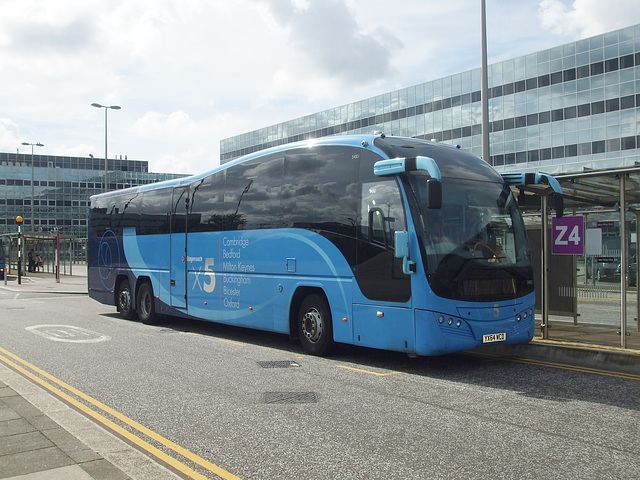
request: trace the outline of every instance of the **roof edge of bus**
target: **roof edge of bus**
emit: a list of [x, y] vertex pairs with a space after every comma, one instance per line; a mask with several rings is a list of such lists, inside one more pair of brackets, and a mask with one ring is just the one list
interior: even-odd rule
[[283, 152], [297, 148], [329, 144], [358, 146], [362, 148], [369, 148], [378, 152], [382, 155], [385, 155], [382, 151], [373, 145], [373, 140], [377, 138], [384, 138], [385, 134], [354, 134], [352, 135], [336, 135], [304, 140], [271, 147], [245, 155], [223, 164], [205, 172], [188, 176], [140, 186], [139, 191], [148, 191], [160, 188], [173, 187], [177, 187], [192, 183], [231, 166], [265, 155], [279, 152]]
[[[376, 133], [372, 134], [361, 134], [335, 135], [310, 139], [274, 146], [245, 155], [201, 173], [192, 175], [139, 186], [131, 188], [136, 188], [141, 192], [170, 187], [178, 187], [198, 181], [208, 176], [237, 164], [268, 154], [287, 151], [298, 148], [311, 148], [317, 145], [343, 145], [356, 146], [374, 151], [378, 153], [383, 157], [387, 157], [384, 151], [374, 144], [374, 140], [387, 138], [404, 139], [415, 141], [420, 140], [426, 142], [430, 140], [423, 140], [411, 137], [397, 136], [388, 137], [383, 133]], [[122, 190], [117, 190], [112, 192], [106, 192], [100, 195], [116, 194]], [[449, 146], [449, 145], [436, 142], [440, 145]], [[454, 149], [458, 146], [450, 146]]]

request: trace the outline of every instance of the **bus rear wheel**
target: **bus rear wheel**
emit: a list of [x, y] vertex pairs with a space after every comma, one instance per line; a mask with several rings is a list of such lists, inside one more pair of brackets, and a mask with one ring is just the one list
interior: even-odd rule
[[121, 317], [128, 320], [133, 318], [134, 314], [134, 307], [133, 309], [131, 290], [129, 281], [125, 278], [120, 282], [118, 286], [116, 302], [118, 311]]
[[155, 301], [151, 284], [148, 282], [144, 282], [139, 288], [137, 296], [137, 308], [139, 319], [146, 324], [152, 324], [156, 323], [157, 317], [155, 311]]
[[301, 305], [298, 315], [298, 333], [303, 350], [309, 354], [321, 356], [329, 353], [333, 346], [333, 340], [332, 323], [330, 310], [326, 301], [322, 296], [315, 294], [311, 294], [305, 298]]

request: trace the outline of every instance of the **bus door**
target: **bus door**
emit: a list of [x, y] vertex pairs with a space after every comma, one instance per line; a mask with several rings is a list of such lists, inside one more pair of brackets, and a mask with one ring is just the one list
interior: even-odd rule
[[171, 253], [170, 270], [170, 284], [171, 306], [178, 308], [187, 308], [186, 288], [187, 280], [187, 218], [189, 199], [189, 186], [184, 187], [177, 187], [173, 189], [172, 196], [171, 235], [170, 247]]
[[395, 231], [407, 231], [403, 200], [396, 179], [392, 177], [362, 182], [360, 213], [360, 224], [355, 275], [360, 290], [365, 298], [354, 301], [353, 311], [354, 317], [354, 344], [371, 347], [410, 352], [415, 349], [415, 336], [414, 321], [411, 298], [411, 276], [403, 273], [402, 259], [395, 258]]

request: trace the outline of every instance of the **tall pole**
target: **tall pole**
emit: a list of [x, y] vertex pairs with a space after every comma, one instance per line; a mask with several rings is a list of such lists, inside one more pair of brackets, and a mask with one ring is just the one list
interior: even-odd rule
[[108, 108], [104, 108], [105, 118], [105, 152], [105, 169], [104, 173], [105, 191], [106, 193], [108, 190], [108, 157], [107, 148], [108, 144], [107, 139], [107, 118]]
[[30, 222], [32, 232], [35, 232], [34, 213], [34, 146], [42, 147], [44, 146], [41, 142], [36, 143], [22, 142], [22, 145], [29, 146], [30, 144], [32, 150], [31, 155], [31, 218]]
[[108, 130], [107, 123], [107, 113], [108, 109], [112, 109], [117, 110], [121, 109], [121, 107], [117, 105], [112, 105], [108, 106], [102, 105], [98, 103], [92, 103], [91, 106], [98, 108], [105, 108], [105, 164], [104, 179], [105, 187], [104, 189], [106, 193], [108, 190], [108, 155], [107, 148], [108, 144], [107, 137]]
[[16, 221], [18, 225], [18, 259], [17, 263], [18, 273], [18, 284], [21, 285], [22, 269], [22, 230], [23, 216], [17, 216]]
[[549, 248], [548, 209], [548, 195], [541, 195], [542, 240], [541, 257], [542, 280], [543, 286], [541, 299], [542, 313], [541, 329], [542, 331], [542, 339], [547, 340], [549, 329], [550, 298], [549, 277]]
[[487, 57], [486, 22], [486, 15], [485, 0], [481, 0], [481, 43], [482, 47], [481, 60], [481, 97], [482, 119], [482, 158], [488, 163], [490, 163], [489, 125], [488, 92], [488, 78]]
[[640, 251], [638, 251], [638, 239], [640, 239], [640, 215], [636, 212], [636, 270], [635, 274], [636, 296], [636, 315], [637, 329], [640, 333], [640, 272], [637, 267], [638, 263], [638, 259], [640, 256]]
[[620, 277], [621, 295], [620, 308], [621, 312], [620, 323], [621, 347], [627, 349], [627, 341], [626, 337], [627, 333], [626, 323], [627, 319], [627, 297], [626, 276], [628, 272], [627, 265], [627, 250], [626, 239], [627, 235], [626, 222], [626, 175], [622, 174], [620, 178], [620, 234], [621, 248]]

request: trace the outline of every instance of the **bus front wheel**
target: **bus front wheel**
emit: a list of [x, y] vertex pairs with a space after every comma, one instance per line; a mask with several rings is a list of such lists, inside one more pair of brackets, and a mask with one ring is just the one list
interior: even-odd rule
[[330, 310], [326, 301], [322, 296], [315, 294], [311, 294], [305, 298], [301, 305], [298, 316], [298, 332], [301, 344], [304, 351], [309, 354], [321, 356], [329, 353], [333, 345], [333, 340], [332, 323]]
[[155, 303], [152, 286], [149, 282], [144, 282], [139, 288], [137, 296], [137, 308], [139, 319], [146, 324], [153, 324], [156, 322]]
[[124, 278], [119, 284], [117, 294], [117, 309], [121, 317], [125, 319], [132, 319], [134, 314], [134, 309], [132, 303], [132, 298], [130, 284], [128, 279]]

